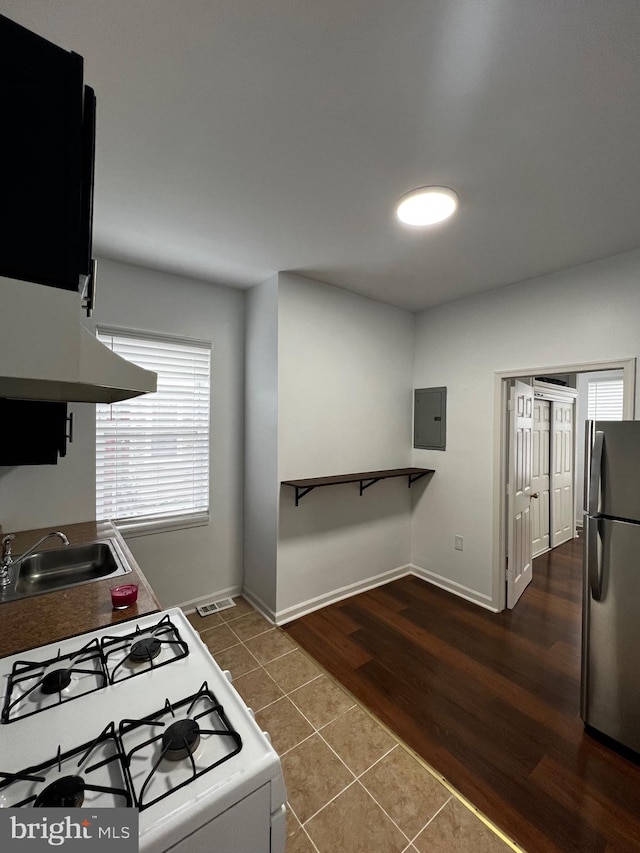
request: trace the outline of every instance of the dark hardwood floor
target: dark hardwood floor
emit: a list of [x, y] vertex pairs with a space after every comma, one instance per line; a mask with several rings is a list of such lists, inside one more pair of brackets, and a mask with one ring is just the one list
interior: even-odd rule
[[579, 715], [581, 616], [581, 542], [576, 539], [535, 560], [534, 578], [514, 610], [493, 614], [413, 577], [406, 577], [303, 617], [285, 628], [318, 662], [517, 843], [529, 851], [640, 851], [640, 767], [585, 733]]

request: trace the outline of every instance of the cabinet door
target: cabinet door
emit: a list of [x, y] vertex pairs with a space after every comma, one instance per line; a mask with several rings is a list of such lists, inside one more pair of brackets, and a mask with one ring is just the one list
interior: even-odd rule
[[66, 456], [67, 428], [67, 403], [61, 402], [4, 399], [0, 400], [0, 421], [3, 425], [0, 437], [0, 466], [7, 466], [57, 464], [59, 456]]
[[2, 129], [0, 168], [0, 217], [3, 235], [0, 251], [0, 275], [77, 291], [87, 249], [81, 247], [82, 215], [83, 131], [83, 61], [81, 56], [62, 49], [0, 15], [0, 122]]

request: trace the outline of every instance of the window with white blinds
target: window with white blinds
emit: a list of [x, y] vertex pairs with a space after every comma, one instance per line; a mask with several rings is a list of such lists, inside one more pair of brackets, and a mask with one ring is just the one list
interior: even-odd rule
[[588, 380], [588, 419], [599, 420], [623, 420], [623, 378], [617, 379]]
[[99, 328], [97, 338], [121, 357], [158, 374], [157, 392], [113, 404], [97, 404], [96, 409], [96, 510], [98, 519], [110, 519], [126, 529], [137, 529], [187, 526], [189, 522], [205, 521], [208, 516], [209, 488], [210, 354], [211, 344]]

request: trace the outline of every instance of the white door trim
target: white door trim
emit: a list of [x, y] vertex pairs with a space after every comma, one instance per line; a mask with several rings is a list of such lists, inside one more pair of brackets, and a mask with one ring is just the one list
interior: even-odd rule
[[507, 480], [506, 445], [508, 421], [507, 417], [508, 379], [555, 373], [560, 374], [588, 372], [619, 369], [623, 369], [623, 419], [635, 419], [636, 357], [563, 365], [552, 365], [536, 366], [512, 370], [494, 372], [494, 410], [493, 485], [492, 562], [493, 567], [492, 588], [492, 603], [499, 610], [504, 610], [506, 605], [506, 586], [505, 581], [506, 559], [506, 492], [505, 485]]

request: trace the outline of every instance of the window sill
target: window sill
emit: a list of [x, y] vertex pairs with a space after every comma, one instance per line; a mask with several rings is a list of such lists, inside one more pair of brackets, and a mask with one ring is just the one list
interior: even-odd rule
[[210, 517], [209, 512], [204, 512], [181, 516], [176, 516], [154, 519], [136, 521], [132, 520], [124, 521], [114, 521], [113, 524], [125, 539], [204, 526], [209, 525]]

